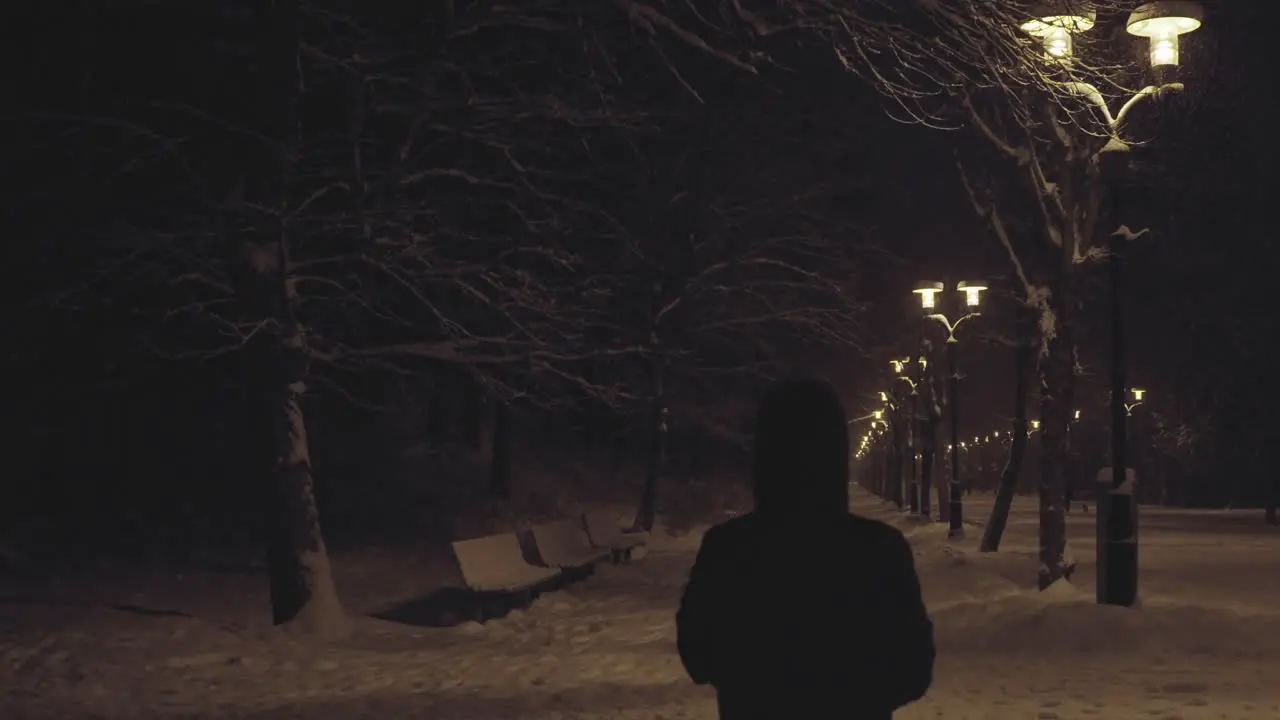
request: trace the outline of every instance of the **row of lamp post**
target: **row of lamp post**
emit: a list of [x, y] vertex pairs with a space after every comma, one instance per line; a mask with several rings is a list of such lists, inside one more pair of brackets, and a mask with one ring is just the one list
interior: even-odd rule
[[[1098, 603], [1132, 606], [1137, 594], [1137, 516], [1127, 458], [1127, 420], [1136, 405], [1142, 403], [1144, 392], [1134, 388], [1133, 402], [1128, 402], [1123, 321], [1124, 275], [1124, 241], [1134, 234], [1122, 225], [1110, 234], [1109, 262], [1111, 286], [1111, 449], [1112, 453], [1110, 482], [1105, 485], [1106, 502], [1099, 496], [1098, 529]], [[1204, 12], [1199, 4], [1190, 0], [1161, 0], [1140, 5], [1127, 19], [1127, 33], [1149, 39], [1149, 59], [1157, 86], [1145, 87], [1128, 100], [1117, 114], [1102, 106], [1112, 134], [1119, 139], [1128, 111], [1135, 103], [1157, 95], [1157, 90], [1181, 88], [1171, 82], [1180, 62], [1180, 37], [1201, 27]], [[928, 318], [938, 321], [947, 331], [946, 351], [950, 432], [949, 537], [963, 537], [962, 486], [960, 477], [959, 382], [957, 330], [965, 321], [978, 315], [984, 285], [968, 282], [957, 283], [955, 290], [963, 299], [962, 306], [943, 307], [945, 284], [935, 282], [922, 284], [915, 289]], [[1074, 56], [1074, 36], [1092, 29], [1096, 23], [1096, 12], [1087, 0], [1058, 0], [1034, 3], [1022, 30], [1042, 42], [1046, 58], [1069, 66]], [[1086, 83], [1063, 84], [1078, 89], [1081, 97], [1105, 105], [1104, 95]], [[875, 435], [884, 428], [877, 428], [864, 439], [858, 455], [869, 453]], [[1121, 205], [1113, 197], [1112, 216], [1121, 216]]]

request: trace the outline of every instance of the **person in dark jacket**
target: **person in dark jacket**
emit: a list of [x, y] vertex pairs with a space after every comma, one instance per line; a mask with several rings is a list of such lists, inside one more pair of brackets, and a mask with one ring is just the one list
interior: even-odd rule
[[759, 410], [754, 436], [754, 511], [711, 528], [704, 536], [677, 614], [677, 650], [692, 681], [715, 687], [721, 720], [760, 718], [888, 720], [898, 708], [923, 697], [931, 683], [935, 653], [932, 626], [924, 606], [911, 550], [902, 533], [889, 526], [848, 512], [848, 429], [841, 403], [833, 388], [824, 382], [801, 380], [778, 383], [767, 391]]

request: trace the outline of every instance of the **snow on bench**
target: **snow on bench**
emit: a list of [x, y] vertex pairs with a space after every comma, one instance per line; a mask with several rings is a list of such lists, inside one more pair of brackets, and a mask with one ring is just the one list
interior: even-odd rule
[[566, 569], [580, 568], [591, 565], [609, 558], [611, 553], [608, 549], [594, 547], [588, 538], [580, 517], [533, 526], [531, 533], [538, 558], [545, 566]]
[[647, 543], [648, 536], [645, 532], [624, 533], [611, 512], [603, 511], [584, 514], [583, 520], [590, 543], [595, 547], [608, 550], [615, 562], [628, 560], [633, 548]]
[[516, 534], [508, 533], [452, 542], [452, 547], [465, 583], [470, 589], [481, 592], [516, 592], [533, 589], [556, 578], [561, 573], [554, 568], [532, 566], [524, 560], [520, 543]]

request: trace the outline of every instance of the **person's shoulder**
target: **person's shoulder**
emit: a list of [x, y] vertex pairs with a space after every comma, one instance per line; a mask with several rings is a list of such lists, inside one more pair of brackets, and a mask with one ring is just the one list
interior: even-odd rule
[[884, 522], [851, 513], [847, 517], [847, 526], [860, 540], [877, 544], [896, 545], [907, 545], [906, 536], [898, 529]]
[[703, 535], [704, 544], [709, 537], [714, 538], [722, 538], [733, 537], [749, 531], [756, 523], [754, 513], [749, 512], [736, 515], [708, 528]]

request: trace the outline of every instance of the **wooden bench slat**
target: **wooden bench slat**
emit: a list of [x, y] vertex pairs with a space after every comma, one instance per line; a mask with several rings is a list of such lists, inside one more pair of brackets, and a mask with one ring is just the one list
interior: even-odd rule
[[592, 547], [580, 518], [558, 521], [535, 526], [531, 530], [538, 556], [544, 564], [551, 567], [568, 568], [581, 567], [605, 560], [610, 556], [608, 550]]
[[559, 573], [558, 569], [535, 567], [524, 561], [518, 538], [513, 532], [453, 542], [452, 546], [465, 582], [469, 588], [479, 591], [519, 591], [529, 589], [555, 578]]

